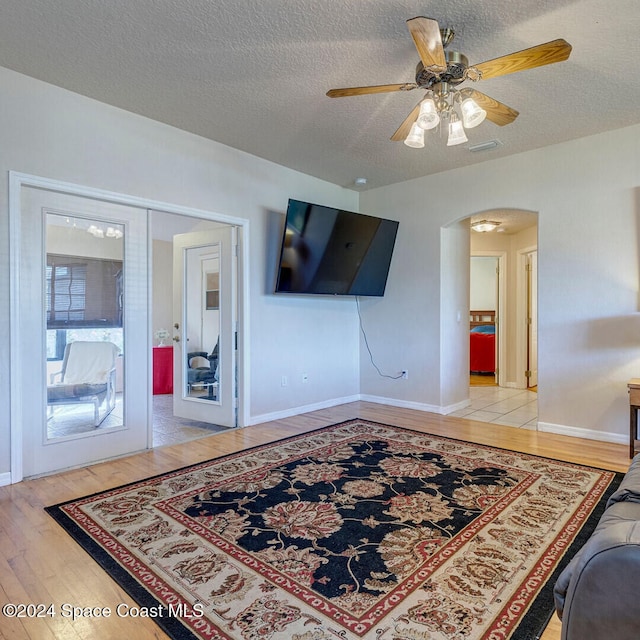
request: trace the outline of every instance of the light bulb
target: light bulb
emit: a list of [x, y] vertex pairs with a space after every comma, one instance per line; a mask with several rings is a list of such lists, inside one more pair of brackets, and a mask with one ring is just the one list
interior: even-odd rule
[[447, 144], [447, 146], [451, 146], [460, 144], [468, 141], [462, 123], [454, 114], [451, 119], [449, 125], [449, 134]]
[[440, 120], [433, 98], [428, 98], [422, 101], [418, 118], [416, 122], [422, 129], [428, 130], [436, 127]]
[[472, 98], [465, 98], [461, 104], [462, 120], [465, 128], [472, 128], [483, 122], [486, 117], [486, 111], [479, 106]]
[[417, 123], [414, 123], [411, 128], [410, 132], [404, 141], [405, 145], [414, 148], [424, 148], [424, 129], [420, 127]]

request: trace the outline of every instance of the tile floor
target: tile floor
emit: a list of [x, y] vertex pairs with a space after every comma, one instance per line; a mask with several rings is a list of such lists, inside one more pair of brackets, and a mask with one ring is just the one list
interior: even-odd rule
[[[88, 403], [54, 406], [47, 420], [47, 434], [48, 438], [64, 437], [95, 431], [93, 405]], [[103, 429], [121, 426], [123, 422], [123, 414], [121, 394], [117, 394], [115, 407], [112, 411], [100, 424], [98, 428]], [[104, 403], [100, 406], [99, 415], [103, 418], [105, 411]]]
[[537, 429], [537, 393], [530, 390], [506, 388], [494, 386], [470, 386], [470, 393], [471, 405], [448, 415], [462, 417], [479, 421], [535, 430]]
[[179, 418], [173, 416], [173, 395], [153, 395], [153, 443], [154, 447], [180, 443], [208, 436], [228, 429], [216, 425]]

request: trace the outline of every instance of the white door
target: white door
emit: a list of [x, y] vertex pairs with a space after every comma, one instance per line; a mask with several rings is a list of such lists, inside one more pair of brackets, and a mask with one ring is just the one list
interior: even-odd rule
[[174, 379], [173, 408], [176, 416], [228, 427], [237, 427], [236, 358], [237, 277], [236, 252], [236, 227], [225, 226], [213, 230], [199, 231], [174, 236], [173, 268], [174, 322]]
[[19, 306], [18, 350], [20, 363], [18, 397], [22, 415], [23, 434], [23, 475], [27, 477], [87, 464], [144, 449], [148, 442], [148, 315], [147, 214], [145, 210], [47, 190], [23, 186], [21, 193], [20, 240], [20, 259], [18, 276]]
[[537, 251], [532, 251], [528, 257], [528, 312], [527, 316], [528, 328], [527, 352], [528, 358], [528, 368], [527, 387], [534, 387], [538, 385], [537, 375], [538, 377], [537, 338]]

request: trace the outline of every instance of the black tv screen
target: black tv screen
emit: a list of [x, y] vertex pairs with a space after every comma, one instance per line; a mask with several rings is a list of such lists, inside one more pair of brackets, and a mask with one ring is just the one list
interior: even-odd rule
[[276, 292], [283, 293], [371, 296], [383, 297], [399, 222], [291, 199], [288, 204], [277, 275]]

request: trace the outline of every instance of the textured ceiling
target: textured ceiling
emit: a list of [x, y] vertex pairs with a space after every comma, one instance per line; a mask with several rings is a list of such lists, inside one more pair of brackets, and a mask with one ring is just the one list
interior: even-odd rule
[[[636, 67], [640, 52], [640, 3], [636, 0], [455, 0], [414, 2], [409, 0], [4, 0], [0, 4], [0, 65], [133, 112], [138, 113], [342, 186], [353, 187], [355, 178], [364, 177], [371, 188], [488, 160], [640, 122], [640, 76]], [[494, 150], [471, 154], [466, 144], [451, 148], [437, 131], [427, 133], [427, 147], [413, 150], [389, 138], [422, 96], [420, 91], [331, 99], [324, 95], [331, 88], [413, 81], [418, 56], [404, 21], [419, 15], [437, 19], [441, 27], [454, 27], [457, 36], [449, 48], [464, 53], [474, 64], [558, 38], [565, 38], [574, 48], [568, 61], [480, 82], [474, 87], [520, 112], [515, 122], [502, 128], [488, 121], [468, 132], [469, 145], [497, 138], [502, 144]]]

